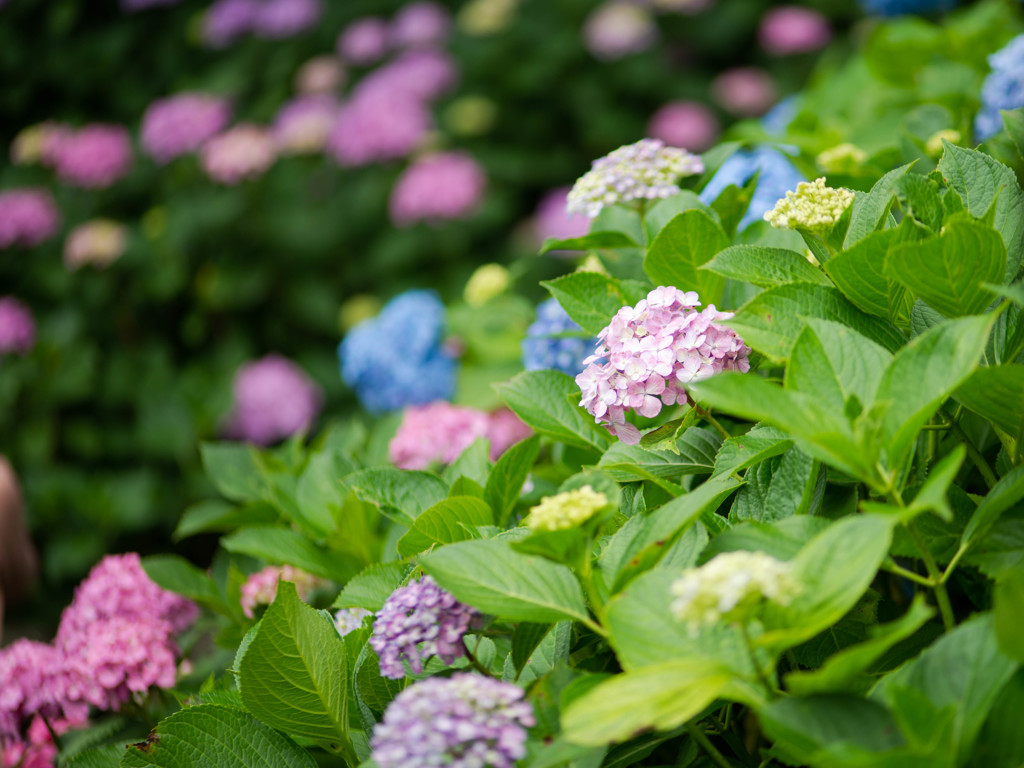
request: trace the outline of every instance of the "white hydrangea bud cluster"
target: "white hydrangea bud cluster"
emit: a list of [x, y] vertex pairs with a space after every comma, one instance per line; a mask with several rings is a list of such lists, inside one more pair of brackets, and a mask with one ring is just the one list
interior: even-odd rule
[[554, 531], [570, 529], [578, 526], [590, 519], [597, 511], [609, 504], [608, 498], [602, 493], [594, 491], [590, 485], [585, 485], [580, 488], [544, 498], [539, 504], [533, 507], [524, 522], [530, 528], [535, 531]]
[[661, 140], [645, 138], [633, 144], [623, 146], [593, 162], [592, 169], [577, 181], [567, 197], [567, 213], [579, 213], [594, 219], [606, 205], [664, 198], [681, 192], [676, 182], [682, 177], [703, 173], [704, 167], [701, 158], [679, 148], [665, 146]]
[[676, 618], [687, 623], [690, 633], [695, 635], [702, 626], [711, 625], [724, 621], [742, 621], [751, 617], [762, 600], [770, 600], [780, 605], [786, 605], [802, 591], [802, 586], [791, 574], [791, 565], [758, 551], [735, 551], [717, 555], [699, 568], [688, 568], [672, 586], [672, 593], [676, 598], [670, 607]]
[[828, 187], [823, 176], [812, 182], [799, 182], [796, 191], [787, 191], [785, 198], [779, 200], [772, 209], [764, 214], [764, 219], [776, 228], [801, 229], [820, 232], [829, 230], [839, 219], [855, 198], [854, 192], [841, 188], [837, 189]]

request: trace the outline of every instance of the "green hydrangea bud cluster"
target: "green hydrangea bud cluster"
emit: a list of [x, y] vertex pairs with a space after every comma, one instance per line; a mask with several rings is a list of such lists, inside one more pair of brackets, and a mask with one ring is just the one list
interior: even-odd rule
[[787, 191], [785, 198], [780, 199], [772, 209], [764, 214], [764, 219], [776, 228], [795, 229], [823, 232], [831, 228], [855, 199], [855, 193], [849, 190], [828, 187], [823, 176], [812, 182], [799, 182], [796, 191]]
[[575, 528], [588, 520], [599, 510], [609, 504], [608, 498], [602, 493], [594, 491], [591, 486], [585, 485], [580, 488], [544, 498], [539, 504], [533, 507], [524, 522], [531, 530], [548, 532]]

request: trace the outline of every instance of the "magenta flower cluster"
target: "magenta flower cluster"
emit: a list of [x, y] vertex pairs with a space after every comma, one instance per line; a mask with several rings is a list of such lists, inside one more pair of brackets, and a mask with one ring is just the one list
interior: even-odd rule
[[216, 0], [207, 10], [203, 19], [202, 38], [207, 47], [223, 48], [248, 35], [271, 39], [280, 39], [295, 36], [313, 27], [319, 20], [322, 10], [321, 0]]
[[419, 682], [401, 692], [388, 707], [380, 724], [375, 728], [372, 743], [372, 758], [379, 768], [433, 768], [440, 765], [449, 768], [510, 768], [525, 755], [526, 729], [535, 725], [535, 717], [522, 689], [513, 684], [469, 673], [458, 673], [449, 678], [432, 677]]
[[0, 355], [10, 353], [27, 354], [35, 344], [36, 332], [34, 319], [28, 307], [14, 297], [7, 296], [0, 298]]
[[270, 354], [258, 360], [247, 363], [239, 368], [234, 379], [234, 402], [226, 430], [230, 437], [263, 445], [269, 444], [310, 428], [318, 415], [323, 401], [321, 390], [297, 364], [277, 354]]
[[223, 129], [230, 119], [231, 107], [225, 99], [209, 94], [198, 92], [184, 92], [153, 102], [147, 109], [142, 119], [141, 142], [143, 149], [159, 163], [164, 164], [180, 156], [198, 151], [203, 144]]
[[45, 190], [29, 188], [19, 188], [0, 192], [0, 249], [16, 246], [33, 247], [53, 237], [56, 233], [59, 225], [60, 215], [51, 194]]
[[53, 147], [53, 165], [59, 179], [63, 182], [72, 186], [95, 189], [108, 187], [127, 174], [133, 161], [131, 140], [128, 131], [119, 125], [97, 123], [88, 125], [76, 130], [63, 131]]
[[397, 432], [389, 443], [389, 458], [398, 468], [419, 470], [426, 469], [437, 463], [450, 465], [475, 439], [483, 437], [490, 441], [490, 457], [494, 461], [512, 445], [530, 435], [530, 430], [513, 412], [503, 409], [490, 413], [471, 408], [453, 405], [443, 400], [429, 404], [407, 408]]
[[465, 218], [473, 212], [482, 199], [486, 185], [486, 176], [480, 165], [467, 153], [454, 151], [433, 154], [422, 157], [405, 169], [392, 191], [389, 203], [390, 216], [395, 226], [406, 227], [418, 221], [436, 222]]
[[428, 0], [421, 0], [404, 5], [390, 23], [382, 17], [368, 16], [354, 20], [340, 34], [337, 43], [338, 56], [349, 63], [361, 66], [376, 62], [392, 50], [431, 48], [444, 44], [450, 30], [451, 20], [447, 10], [439, 4]]
[[381, 676], [394, 679], [404, 678], [406, 674], [403, 658], [415, 675], [423, 672], [423, 662], [435, 655], [449, 665], [465, 654], [462, 638], [478, 615], [474, 609], [458, 602], [453, 595], [445, 591], [428, 575], [418, 581], [396, 589], [376, 614], [370, 644], [378, 656]]
[[639, 441], [639, 430], [625, 419], [626, 411], [632, 410], [645, 417], [656, 417], [664, 407], [687, 401], [686, 384], [728, 370], [747, 372], [749, 368], [749, 349], [733, 330], [718, 323], [732, 317], [732, 313], [720, 312], [712, 305], [699, 312], [700, 301], [696, 292], [684, 292], [674, 287], [657, 287], [634, 307], [623, 307], [599, 334], [595, 353], [583, 361], [588, 367], [575, 378], [582, 393], [580, 404], [625, 443], [634, 444]]

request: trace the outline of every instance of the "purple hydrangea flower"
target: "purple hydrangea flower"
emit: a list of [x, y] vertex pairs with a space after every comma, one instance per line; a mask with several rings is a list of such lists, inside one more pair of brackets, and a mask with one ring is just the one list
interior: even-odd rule
[[338, 101], [328, 96], [304, 96], [291, 101], [282, 106], [275, 118], [272, 130], [274, 140], [278, 150], [283, 154], [305, 154], [318, 152], [323, 149], [334, 125], [339, 109]]
[[253, 21], [253, 33], [261, 37], [271, 39], [280, 39], [292, 37], [313, 27], [319, 19], [322, 9], [320, 0], [263, 0]]
[[225, 48], [253, 30], [261, 8], [259, 0], [217, 0], [206, 10], [203, 20], [201, 36], [205, 45], [214, 48]]
[[682, 148], [696, 152], [701, 152], [713, 146], [720, 132], [719, 123], [713, 111], [699, 102], [691, 101], [674, 101], [663, 106], [652, 117], [648, 125], [647, 135], [662, 141], [669, 146]]
[[533, 217], [533, 229], [539, 246], [548, 238], [569, 239], [584, 236], [589, 232], [590, 220], [587, 216], [580, 214], [569, 214], [566, 209], [567, 205], [567, 197], [571, 189], [570, 187], [563, 187], [551, 191], [545, 194], [538, 205]]
[[52, 196], [47, 190], [22, 188], [0, 192], [0, 248], [7, 248], [16, 245], [28, 247], [35, 246], [54, 236], [58, 228], [60, 215]]
[[656, 417], [663, 407], [687, 401], [686, 385], [726, 370], [749, 371], [749, 349], [733, 330], [718, 323], [732, 317], [732, 313], [719, 312], [712, 304], [702, 311], [697, 311], [700, 301], [696, 292], [684, 292], [674, 287], [657, 287], [634, 307], [623, 307], [599, 334], [595, 353], [583, 361], [588, 367], [575, 378], [582, 393], [580, 404], [626, 444], [639, 442], [639, 430], [625, 420], [626, 410], [633, 410], [645, 417]]
[[388, 598], [381, 610], [377, 612], [369, 642], [378, 656], [382, 676], [395, 679], [405, 678], [404, 658], [414, 674], [422, 673], [424, 660], [436, 655], [449, 665], [466, 653], [462, 638], [478, 614], [474, 609], [458, 602], [453, 595], [445, 591], [428, 575], [420, 580], [396, 589]]
[[817, 50], [827, 45], [831, 37], [831, 31], [827, 20], [824, 15], [812, 9], [794, 5], [786, 5], [771, 9], [762, 17], [758, 33], [761, 44], [769, 53], [776, 55], [787, 55]]
[[1008, 110], [1024, 107], [1024, 35], [1018, 35], [1001, 50], [990, 56], [988, 60], [992, 70], [983, 83], [981, 94], [982, 107], [975, 119], [975, 133], [978, 140], [987, 140], [1004, 128], [999, 110]]
[[374, 729], [372, 758], [380, 768], [434, 768], [439, 765], [451, 768], [512, 768], [516, 761], [524, 757], [527, 729], [536, 723], [530, 703], [523, 700], [524, 691], [516, 685], [474, 674], [460, 673], [448, 678], [433, 677], [419, 682], [401, 692], [390, 704], [381, 723]]
[[583, 30], [585, 43], [595, 57], [605, 60], [614, 60], [646, 50], [654, 44], [658, 37], [658, 29], [649, 11], [639, 5], [613, 0], [597, 7], [586, 19]]
[[35, 324], [31, 311], [22, 303], [15, 298], [10, 296], [0, 298], [0, 355], [7, 353], [27, 354], [34, 346], [36, 333]]
[[322, 394], [319, 388], [298, 365], [279, 355], [271, 354], [242, 366], [236, 374], [234, 382], [234, 404], [227, 431], [231, 436], [262, 445], [266, 445], [309, 429], [314, 422], [322, 406]]
[[486, 184], [486, 177], [482, 168], [469, 154], [462, 152], [444, 152], [423, 157], [408, 167], [399, 178], [392, 192], [389, 204], [389, 210], [392, 221], [398, 226], [405, 227], [422, 220], [433, 222], [465, 218], [473, 212], [482, 199]]
[[208, 176], [214, 181], [226, 185], [233, 186], [243, 181], [260, 177], [273, 165], [277, 156], [275, 144], [269, 130], [261, 126], [249, 123], [240, 123], [206, 142], [201, 149], [201, 163]]
[[443, 43], [448, 34], [451, 22], [450, 17], [446, 9], [431, 0], [419, 0], [406, 5], [395, 15], [390, 28], [390, 40], [396, 48], [404, 48], [434, 47]]
[[721, 106], [730, 112], [741, 117], [754, 117], [764, 114], [777, 100], [777, 90], [773, 79], [767, 71], [757, 67], [737, 67], [722, 72], [713, 81], [711, 87], [713, 97]]
[[405, 157], [422, 142], [432, 125], [429, 111], [423, 102], [402, 93], [392, 93], [376, 90], [360, 90], [355, 97], [341, 107], [328, 140], [328, 150], [341, 166], [358, 166]]
[[376, 62], [388, 52], [390, 44], [388, 23], [381, 17], [364, 17], [351, 22], [342, 32], [337, 41], [336, 47], [338, 55], [344, 60], [356, 65], [367, 65]]
[[458, 71], [452, 58], [444, 52], [433, 50], [418, 50], [404, 53], [365, 77], [359, 86], [359, 90], [369, 89], [382, 90], [392, 93], [399, 93], [426, 101], [434, 100], [451, 89], [458, 81]]
[[143, 149], [159, 163], [164, 164], [179, 156], [199, 150], [204, 143], [223, 129], [230, 119], [231, 108], [226, 100], [210, 94], [195, 92], [186, 92], [153, 102], [147, 109], [142, 120], [141, 141]]
[[92, 124], [71, 132], [61, 138], [55, 149], [54, 166], [59, 179], [70, 185], [86, 188], [106, 188], [127, 174], [132, 164], [132, 146], [128, 132], [123, 126], [108, 124]]
[[571, 319], [555, 298], [550, 298], [541, 303], [537, 309], [536, 320], [528, 328], [522, 344], [524, 368], [529, 371], [535, 370], [554, 369], [574, 377], [584, 369], [583, 361], [594, 344], [594, 339], [565, 335], [582, 331], [580, 326]]

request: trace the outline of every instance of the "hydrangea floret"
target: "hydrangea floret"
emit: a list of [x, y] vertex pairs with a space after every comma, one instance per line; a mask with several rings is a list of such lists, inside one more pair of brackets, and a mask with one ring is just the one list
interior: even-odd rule
[[802, 229], [814, 232], [826, 232], [836, 223], [855, 198], [854, 192], [841, 188], [837, 189], [826, 186], [826, 178], [822, 177], [812, 182], [802, 182], [798, 184], [796, 190], [787, 192], [785, 198], [779, 200], [772, 209], [764, 214], [764, 219], [776, 228], [787, 229]]
[[723, 622], [740, 622], [753, 618], [760, 605], [766, 600], [787, 606], [802, 590], [802, 586], [791, 573], [791, 566], [760, 551], [733, 551], [719, 554], [698, 568], [688, 568], [671, 587], [675, 599], [671, 605], [671, 611], [677, 619], [686, 623], [691, 634], [696, 635], [701, 627]]
[[589, 484], [579, 488], [544, 498], [539, 504], [533, 507], [524, 521], [531, 530], [550, 532], [578, 527], [594, 516], [601, 509], [610, 503], [605, 494], [595, 491]]
[[364, 619], [373, 613], [366, 609], [357, 607], [338, 610], [335, 614], [335, 626], [340, 636], [344, 637], [349, 634], [361, 628]]
[[815, 160], [817, 166], [826, 173], [850, 172], [856, 169], [868, 159], [867, 153], [856, 145], [847, 142], [838, 145], [819, 153]]
[[1003, 129], [1003, 123], [1000, 111], [1024, 107], [1024, 33], [1012, 39], [1006, 46], [988, 57], [988, 62], [992, 70], [985, 79], [981, 89], [981, 98], [982, 106], [975, 119], [975, 138], [980, 141], [989, 139]]
[[605, 206], [664, 198], [681, 192], [677, 183], [680, 178], [702, 173], [704, 168], [701, 158], [680, 148], [668, 147], [658, 139], [645, 138], [633, 144], [625, 145], [594, 161], [591, 170], [577, 180], [567, 198], [567, 212], [580, 213], [594, 219]]
[[275, 600], [279, 581], [286, 581], [295, 584], [297, 595], [303, 600], [307, 600], [316, 588], [324, 581], [298, 568], [288, 565], [282, 566], [268, 566], [250, 575], [240, 589], [240, 604], [247, 618], [254, 618], [256, 608], [261, 605], [269, 605]]
[[699, 312], [700, 301], [697, 293], [663, 286], [652, 291], [634, 307], [623, 307], [599, 335], [595, 353], [583, 361], [588, 367], [574, 379], [582, 392], [581, 405], [625, 443], [634, 444], [639, 441], [639, 430], [625, 420], [626, 410], [632, 410], [645, 417], [656, 417], [664, 407], [687, 401], [686, 384], [728, 370], [747, 372], [749, 368], [749, 349], [733, 330], [719, 323], [732, 317], [732, 313], [720, 312], [712, 304]]
[[550, 298], [538, 305], [536, 319], [528, 328], [522, 343], [523, 365], [526, 370], [554, 369], [574, 377], [583, 370], [583, 361], [594, 341], [581, 336], [582, 328], [571, 319], [555, 298]]
[[531, 705], [523, 699], [524, 691], [516, 685], [469, 673], [460, 673], [448, 678], [433, 677], [419, 682], [401, 692], [388, 707], [380, 724], [375, 728], [372, 743], [372, 758], [379, 768], [432, 768], [436, 766], [451, 768], [510, 768], [525, 755], [526, 729], [536, 724]]
[[436, 655], [449, 665], [466, 653], [462, 637], [479, 615], [474, 609], [457, 601], [455, 597], [441, 588], [429, 575], [420, 580], [396, 589], [377, 613], [369, 643], [378, 655], [380, 671], [385, 678], [400, 679], [406, 675], [403, 659], [407, 661], [414, 675], [422, 673], [424, 660]]

